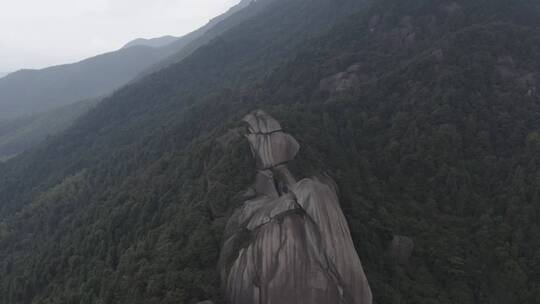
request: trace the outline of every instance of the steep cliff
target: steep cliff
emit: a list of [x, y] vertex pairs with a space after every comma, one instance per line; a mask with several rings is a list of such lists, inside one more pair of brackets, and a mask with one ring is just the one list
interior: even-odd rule
[[230, 220], [225, 235], [226, 240], [221, 256], [220, 269], [228, 300], [233, 304], [286, 303], [297, 304], [327, 304], [334, 303], [367, 304], [372, 303], [371, 291], [359, 258], [354, 247], [348, 226], [339, 204], [336, 184], [328, 177], [307, 178], [297, 182], [287, 167], [287, 163], [294, 159], [300, 147], [293, 137], [283, 132], [279, 123], [263, 111], [256, 111], [245, 117], [250, 133], [246, 135], [259, 170], [251, 193], [255, 193], [254, 197], [246, 201]]

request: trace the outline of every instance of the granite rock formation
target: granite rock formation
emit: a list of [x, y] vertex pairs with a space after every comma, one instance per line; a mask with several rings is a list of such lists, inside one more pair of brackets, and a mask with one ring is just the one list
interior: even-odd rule
[[295, 158], [300, 144], [290, 135], [285, 133], [278, 122], [263, 111], [255, 111], [243, 119], [249, 126], [248, 140], [259, 170], [251, 192], [255, 195], [241, 206], [230, 219], [225, 232], [225, 240], [220, 261], [220, 272], [228, 300], [232, 304], [372, 304], [372, 295], [369, 285], [351, 238], [349, 228], [339, 204], [336, 184], [327, 176], [309, 178], [298, 181], [287, 168], [287, 163]]

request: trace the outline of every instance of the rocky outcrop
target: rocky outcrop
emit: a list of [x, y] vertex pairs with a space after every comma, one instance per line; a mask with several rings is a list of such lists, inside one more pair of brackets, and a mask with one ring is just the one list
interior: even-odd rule
[[372, 304], [372, 296], [369, 285], [351, 238], [349, 228], [339, 204], [336, 184], [327, 176], [297, 180], [288, 169], [287, 163], [293, 159], [299, 150], [299, 144], [293, 137], [285, 133], [278, 122], [262, 111], [257, 111], [244, 118], [249, 126], [248, 142], [257, 161], [258, 173], [252, 190], [256, 195], [246, 202], [231, 218], [227, 226], [220, 262], [220, 272], [228, 300], [232, 304]]

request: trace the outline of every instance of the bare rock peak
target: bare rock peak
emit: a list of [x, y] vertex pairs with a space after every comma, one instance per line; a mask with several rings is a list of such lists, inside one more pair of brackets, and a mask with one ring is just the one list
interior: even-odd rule
[[340, 206], [335, 182], [328, 176], [309, 178], [298, 181], [289, 170], [286, 163], [293, 160], [300, 147], [294, 137], [283, 132], [280, 124], [268, 114], [259, 110], [248, 115], [243, 119], [248, 123], [250, 132], [247, 136], [253, 155], [257, 159], [259, 169], [254, 186], [255, 197], [248, 200], [230, 218], [225, 234], [225, 239], [220, 258], [220, 272], [228, 301], [232, 304], [255, 304], [270, 303], [293, 304], [372, 304], [372, 294], [360, 260], [354, 247], [349, 228]]
[[265, 112], [261, 110], [259, 110], [249, 114], [245, 116], [243, 120], [248, 123], [250, 133], [256, 134], [260, 133], [265, 134], [276, 132], [282, 130], [281, 126], [278, 122]]
[[270, 169], [293, 160], [301, 147], [294, 137], [282, 131], [281, 125], [273, 118], [264, 111], [259, 110], [246, 115], [243, 120], [248, 124], [249, 132], [246, 136], [250, 145], [252, 153], [257, 162], [257, 165], [260, 170]]
[[257, 162], [258, 169], [269, 169], [294, 159], [300, 148], [300, 146], [296, 139], [288, 134], [281, 132], [266, 134], [251, 134], [247, 135], [253, 155]]

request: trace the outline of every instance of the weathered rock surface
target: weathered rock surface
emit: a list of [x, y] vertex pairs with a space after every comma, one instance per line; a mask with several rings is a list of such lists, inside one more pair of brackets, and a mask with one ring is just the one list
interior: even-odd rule
[[372, 295], [359, 258], [354, 247], [346, 220], [339, 205], [336, 184], [328, 177], [305, 179], [298, 182], [288, 170], [286, 163], [294, 158], [300, 147], [293, 137], [283, 132], [278, 122], [262, 111], [257, 111], [243, 119], [250, 125], [248, 138], [254, 156], [259, 162], [259, 169], [254, 186], [256, 196], [246, 202], [230, 219], [225, 234], [225, 240], [220, 261], [220, 270], [227, 297], [231, 304], [372, 304]]
[[268, 169], [287, 162], [293, 159], [299, 150], [299, 143], [291, 136], [282, 132], [275, 132], [277, 133], [263, 134], [251, 134], [247, 135], [252, 151], [256, 159], [259, 169]]
[[249, 124], [249, 129], [250, 133], [256, 134], [258, 133], [267, 134], [278, 131], [282, 131], [281, 125], [274, 119], [269, 115], [263, 111], [258, 110], [254, 112], [247, 115], [243, 120]]

